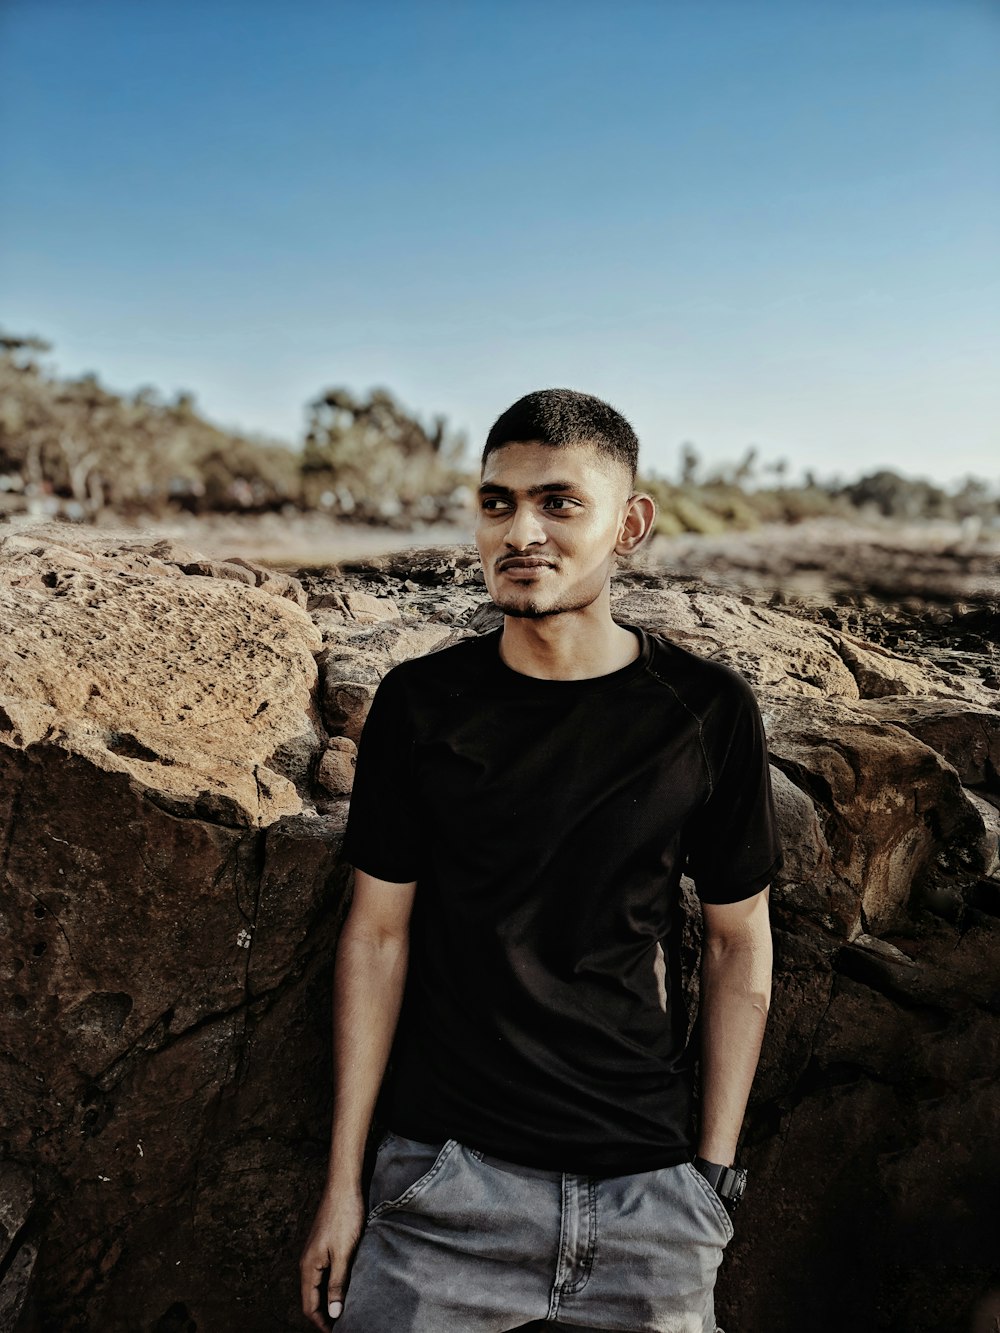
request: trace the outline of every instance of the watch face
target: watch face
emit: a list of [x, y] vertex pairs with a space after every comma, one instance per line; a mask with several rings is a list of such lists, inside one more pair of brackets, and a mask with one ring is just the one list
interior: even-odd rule
[[734, 1206], [741, 1200], [745, 1192], [747, 1180], [747, 1174], [745, 1170], [740, 1168], [733, 1168], [729, 1173], [730, 1178], [725, 1183], [723, 1197]]
[[725, 1203], [735, 1206], [743, 1196], [746, 1188], [747, 1173], [744, 1168], [724, 1166], [712, 1163], [700, 1158], [695, 1158], [693, 1165], [708, 1181], [717, 1194]]

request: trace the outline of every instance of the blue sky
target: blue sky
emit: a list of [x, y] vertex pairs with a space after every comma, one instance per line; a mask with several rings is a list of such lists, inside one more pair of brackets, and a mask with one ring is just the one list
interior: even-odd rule
[[224, 423], [297, 441], [307, 400], [327, 385], [388, 386], [419, 415], [443, 412], [478, 445], [493, 418], [521, 393], [550, 384], [582, 388], [610, 399], [638, 428], [647, 467], [674, 475], [683, 441], [692, 441], [710, 464], [734, 460], [752, 443], [766, 458], [845, 477], [881, 465], [948, 480], [973, 471], [1000, 483], [1000, 4], [984, 0], [436, 0], [308, 3], [304, 0], [0, 0], [0, 323], [53, 341], [52, 361], [67, 374], [93, 369], [114, 388], [192, 389], [205, 413]]

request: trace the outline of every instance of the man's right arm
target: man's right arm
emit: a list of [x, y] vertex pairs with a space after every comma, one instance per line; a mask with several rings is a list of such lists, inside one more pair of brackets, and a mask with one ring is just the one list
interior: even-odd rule
[[333, 1043], [335, 1087], [330, 1154], [326, 1186], [300, 1263], [303, 1312], [319, 1329], [328, 1327], [322, 1312], [324, 1295], [332, 1318], [340, 1315], [347, 1274], [364, 1222], [361, 1174], [367, 1136], [398, 1020], [407, 970], [409, 927], [416, 883], [392, 883], [355, 869], [353, 900], [338, 943], [333, 986]]

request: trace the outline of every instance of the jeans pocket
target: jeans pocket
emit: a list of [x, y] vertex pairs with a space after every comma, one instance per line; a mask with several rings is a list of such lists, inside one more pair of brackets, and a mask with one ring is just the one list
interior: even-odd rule
[[389, 1133], [379, 1147], [369, 1192], [369, 1209], [366, 1226], [385, 1213], [405, 1208], [415, 1202], [441, 1173], [457, 1144], [455, 1140], [449, 1140], [442, 1144], [425, 1144]]
[[708, 1181], [691, 1162], [685, 1162], [683, 1164], [709, 1208], [717, 1226], [722, 1228], [724, 1236], [723, 1244], [728, 1244], [734, 1234], [734, 1228], [731, 1218], [720, 1197]]

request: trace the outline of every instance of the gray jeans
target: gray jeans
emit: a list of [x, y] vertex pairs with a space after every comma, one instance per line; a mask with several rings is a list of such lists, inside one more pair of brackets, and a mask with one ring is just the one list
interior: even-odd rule
[[721, 1201], [701, 1175], [687, 1163], [644, 1173], [600, 1178], [523, 1168], [485, 1155], [454, 1140], [427, 1145], [389, 1133], [379, 1148], [369, 1193], [369, 1218], [355, 1257], [338, 1333], [503, 1333], [538, 1321], [564, 1327], [632, 1333], [716, 1333], [713, 1293], [717, 1269], [734, 1229]]

